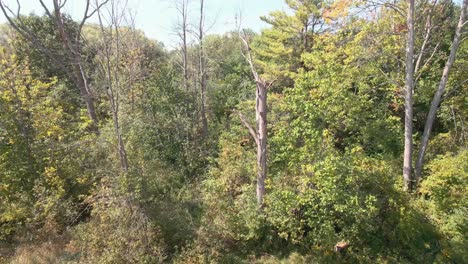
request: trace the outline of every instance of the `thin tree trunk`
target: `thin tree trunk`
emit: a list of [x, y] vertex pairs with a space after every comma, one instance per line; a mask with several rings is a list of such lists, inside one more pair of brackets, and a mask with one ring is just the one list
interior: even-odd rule
[[244, 118], [240, 114], [241, 120], [248, 129], [255, 141], [257, 146], [257, 177], [256, 190], [257, 202], [260, 207], [263, 205], [265, 192], [265, 182], [267, 175], [267, 115], [268, 111], [267, 104], [267, 92], [272, 83], [268, 83], [259, 76], [255, 68], [250, 51], [251, 49], [245, 35], [243, 37], [240, 33], [240, 37], [244, 44], [246, 52], [244, 56], [249, 64], [253, 76], [256, 84], [256, 105], [255, 109], [256, 115], [256, 130], [254, 130]]
[[256, 111], [257, 135], [258, 139], [257, 146], [257, 164], [258, 170], [256, 194], [257, 192], [257, 203], [262, 206], [265, 192], [265, 181], [267, 173], [267, 88], [264, 82], [260, 82], [262, 83], [257, 83], [256, 100]]
[[440, 81], [438, 88], [433, 98], [429, 112], [427, 116], [418, 156], [416, 163], [415, 176], [417, 181], [421, 175], [422, 170], [424, 163], [424, 156], [427, 149], [428, 144], [432, 128], [436, 115], [437, 110], [441, 102], [441, 99], [445, 89], [448, 79], [449, 74], [454, 62], [456, 57], [456, 53], [460, 44], [460, 40], [463, 26], [466, 22], [466, 12], [468, 0], [464, 0], [463, 3], [459, 20], [456, 30], [451, 49], [450, 54], [444, 68]]
[[206, 61], [204, 51], [203, 41], [204, 35], [204, 0], [200, 0], [200, 12], [199, 35], [199, 69], [200, 79], [201, 101], [201, 107], [202, 129], [202, 133], [204, 137], [208, 134], [208, 124], [206, 114], [206, 110], [205, 106], [206, 100], [206, 88], [207, 84], [206, 79], [207, 79], [206, 72]]
[[412, 185], [412, 156], [413, 144], [412, 140], [413, 120], [413, 99], [414, 77], [414, 66], [413, 62], [414, 52], [414, 0], [408, 0], [407, 23], [408, 31], [407, 36], [406, 59], [406, 68], [405, 87], [404, 94], [405, 98], [404, 102], [405, 112], [405, 120], [404, 147], [403, 182], [403, 188], [407, 191], [411, 191]]
[[[107, 92], [111, 108], [113, 118], [115, 137], [116, 135], [119, 158], [122, 170], [127, 171], [129, 167], [126, 149], [122, 137], [119, 120], [119, 98], [118, 96], [120, 87], [118, 66], [114, 66], [111, 64], [113, 54], [115, 57], [115, 61], [120, 62], [120, 32], [119, 34], [120, 27], [119, 22], [120, 18], [119, 15], [123, 16], [123, 14], [118, 14], [116, 3], [112, 0], [111, 0], [112, 10], [110, 13], [110, 24], [109, 29], [110, 38], [106, 37], [107, 32], [102, 19], [100, 11], [98, 11], [98, 18], [103, 40], [105, 60], [105, 71], [107, 83]], [[112, 51], [114, 42], [115, 44], [114, 54]], [[113, 36], [113, 32], [115, 29], [115, 39]]]
[[189, 92], [189, 80], [188, 61], [188, 46], [187, 39], [188, 23], [187, 18], [188, 20], [187, 7], [188, 9], [188, 4], [186, 0], [182, 0], [182, 8], [181, 12], [182, 18], [182, 41], [183, 63], [183, 69], [184, 87], [187, 93]]
[[98, 125], [98, 120], [94, 104], [94, 101], [87, 82], [83, 73], [82, 66], [80, 65], [78, 66], [74, 66], [74, 73], [76, 77], [76, 83], [80, 91], [81, 96], [85, 102], [87, 110], [88, 115], [90, 119], [93, 123], [93, 129], [97, 131]]
[[65, 30], [65, 26], [63, 20], [62, 14], [60, 10], [60, 6], [57, 0], [54, 0], [54, 10], [57, 27], [61, 36], [64, 47], [68, 51], [69, 55], [72, 59], [72, 68], [75, 81], [80, 91], [80, 94], [85, 102], [87, 108], [88, 114], [93, 123], [95, 127], [93, 128], [97, 129], [98, 120], [96, 113], [92, 96], [90, 92], [84, 71], [81, 61], [81, 56], [79, 52], [73, 48], [68, 35]]
[[[182, 66], [181, 64], [182, 76], [182, 84], [184, 89], [186, 93], [185, 104], [185, 115], [190, 121], [190, 130], [186, 131], [185, 136], [184, 134], [186, 146], [190, 146], [192, 134], [194, 130], [194, 111], [190, 112], [191, 100], [190, 96], [192, 96], [193, 102], [195, 102], [196, 96], [190, 88], [189, 64], [188, 47], [188, 8], [189, 0], [174, 0], [175, 7], [181, 20], [177, 25], [176, 30], [176, 34], [179, 36], [181, 56]], [[185, 148], [185, 155], [187, 158], [189, 154], [188, 147]]]
[[120, 129], [118, 117], [118, 113], [114, 108], [113, 112], [112, 110], [113, 114], [114, 127], [118, 143], [118, 150], [121, 166], [121, 168], [125, 171], [127, 171], [129, 166], [128, 165], [128, 161], [127, 154]]

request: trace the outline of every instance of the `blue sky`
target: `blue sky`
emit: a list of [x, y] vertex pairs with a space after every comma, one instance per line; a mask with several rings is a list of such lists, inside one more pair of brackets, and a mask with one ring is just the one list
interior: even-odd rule
[[[286, 5], [283, 0], [205, 0], [205, 4], [207, 13], [207, 25], [214, 24], [208, 33], [221, 33], [235, 29], [235, 16], [240, 10], [242, 14], [242, 27], [249, 28], [258, 31], [268, 26], [258, 18], [275, 10], [282, 10], [286, 9]], [[175, 37], [172, 29], [177, 20], [177, 14], [174, 8], [174, 0], [129, 0], [129, 6], [136, 14], [136, 27], [144, 31], [149, 38], [161, 41], [169, 48], [175, 46]], [[68, 0], [65, 10], [77, 19], [84, 11], [84, 0]], [[43, 11], [38, 0], [20, 0], [22, 7], [22, 13], [31, 13], [42, 14]], [[199, 0], [191, 0], [191, 9], [190, 13], [194, 23], [198, 18], [198, 6]], [[3, 0], [7, 5], [11, 5], [12, 8], [16, 8], [16, 0]], [[1, 13], [0, 18], [0, 23], [4, 23], [5, 19]], [[52, 2], [49, 0], [45, 0], [45, 2]], [[91, 18], [91, 22], [96, 21]]]

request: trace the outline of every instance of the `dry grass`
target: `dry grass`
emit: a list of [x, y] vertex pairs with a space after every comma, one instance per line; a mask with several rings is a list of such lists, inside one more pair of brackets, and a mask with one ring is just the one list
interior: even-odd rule
[[65, 258], [71, 256], [77, 252], [77, 251], [67, 237], [63, 236], [59, 236], [54, 238], [49, 241], [41, 243], [25, 244], [22, 245], [17, 248], [9, 263], [14, 264], [50, 264], [70, 262], [65, 261]]

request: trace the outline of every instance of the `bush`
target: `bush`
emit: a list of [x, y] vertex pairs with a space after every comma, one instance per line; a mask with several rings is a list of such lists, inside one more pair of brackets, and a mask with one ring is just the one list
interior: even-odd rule
[[90, 201], [93, 206], [92, 214], [89, 222], [78, 225], [74, 231], [74, 239], [81, 252], [80, 261], [86, 263], [160, 263], [164, 261], [166, 256], [164, 243], [161, 238], [157, 227], [148, 218], [144, 211], [130, 195], [120, 195], [104, 184], [94, 197], [94, 201]]
[[439, 231], [443, 236], [441, 243], [442, 251], [437, 260], [438, 263], [463, 263], [468, 257], [466, 246], [468, 242], [468, 227], [466, 217], [468, 214], [468, 194], [465, 187], [468, 186], [468, 166], [467, 162], [468, 156], [468, 150], [463, 149], [456, 153], [450, 153], [439, 156], [428, 164], [429, 172], [428, 176], [421, 182], [420, 192], [422, 196], [419, 202], [433, 224], [438, 227]]

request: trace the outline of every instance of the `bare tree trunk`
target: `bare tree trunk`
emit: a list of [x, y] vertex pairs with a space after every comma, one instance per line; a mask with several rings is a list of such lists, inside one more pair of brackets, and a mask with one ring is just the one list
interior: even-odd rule
[[424, 156], [427, 149], [428, 144], [432, 128], [435, 118], [437, 110], [441, 102], [441, 99], [445, 89], [448, 79], [449, 74], [456, 57], [456, 53], [460, 44], [460, 40], [462, 32], [463, 27], [466, 22], [466, 12], [468, 0], [464, 0], [463, 3], [459, 20], [456, 30], [451, 49], [450, 54], [444, 68], [440, 81], [438, 88], [433, 98], [429, 112], [427, 116], [425, 125], [418, 156], [416, 163], [415, 176], [417, 181], [421, 175], [422, 170], [424, 163]]
[[[99, 23], [103, 40], [105, 62], [105, 72], [107, 84], [107, 93], [109, 98], [113, 119], [115, 135], [117, 140], [118, 151], [121, 167], [123, 171], [127, 171], [129, 166], [128, 163], [127, 153], [125, 147], [122, 137], [119, 120], [119, 91], [121, 87], [119, 79], [119, 65], [112, 65], [113, 57], [114, 55], [116, 63], [120, 63], [120, 57], [121, 53], [120, 46], [120, 22], [124, 15], [117, 10], [118, 6], [116, 5], [123, 3], [117, 3], [113, 0], [110, 0], [112, 10], [109, 12], [110, 16], [109, 21], [110, 25], [107, 31], [103, 23], [100, 11], [98, 11], [98, 15]], [[111, 38], [106, 38], [108, 33]], [[126, 3], [122, 5], [126, 7]]]
[[265, 183], [267, 172], [267, 87], [264, 81], [260, 82], [259, 83], [257, 79], [256, 102], [256, 111], [257, 135], [258, 139], [257, 146], [257, 165], [258, 169], [257, 182], [257, 187], [256, 191], [257, 195], [257, 203], [262, 206], [264, 198], [265, 190]]
[[248, 129], [255, 141], [257, 146], [257, 179], [256, 190], [257, 202], [260, 207], [263, 205], [265, 192], [265, 182], [267, 175], [267, 115], [268, 111], [267, 104], [267, 92], [272, 83], [268, 83], [259, 76], [255, 68], [250, 51], [251, 49], [245, 35], [239, 34], [244, 44], [246, 52], [245, 52], [244, 56], [249, 64], [253, 76], [256, 84], [256, 105], [255, 109], [256, 115], [256, 129], [255, 131], [246, 120], [240, 115], [242, 122]]
[[80, 48], [75, 49], [70, 41], [69, 37], [65, 29], [60, 5], [58, 0], [53, 0], [54, 7], [54, 11], [56, 22], [57, 28], [60, 34], [65, 49], [69, 54], [70, 58], [72, 58], [72, 65], [73, 73], [75, 80], [75, 82], [80, 90], [80, 94], [85, 102], [87, 108], [88, 114], [93, 123], [97, 128], [98, 121], [91, 93], [89, 88], [81, 61], [81, 56], [80, 52], [78, 52]]
[[181, 6], [179, 11], [181, 16], [182, 16], [181, 28], [182, 32], [182, 42], [183, 70], [184, 87], [187, 93], [189, 92], [189, 80], [188, 59], [188, 39], [187, 35], [188, 29], [188, 4], [187, 0], [182, 0]]
[[405, 112], [405, 122], [404, 145], [403, 180], [403, 189], [407, 191], [411, 191], [412, 185], [412, 156], [413, 144], [412, 140], [413, 120], [413, 100], [414, 78], [414, 65], [413, 61], [414, 53], [414, 0], [408, 0], [407, 20], [408, 34], [407, 32], [406, 61], [406, 68], [405, 87], [404, 94], [405, 98], [404, 102]]
[[208, 133], [208, 124], [206, 114], [206, 91], [207, 85], [206, 66], [206, 62], [203, 43], [204, 37], [204, 0], [200, 0], [200, 10], [199, 33], [199, 67], [201, 98], [201, 107], [202, 129], [202, 133], [205, 137]]
[[114, 107], [112, 107], [112, 111], [114, 124], [114, 127], [117, 139], [119, 158], [120, 158], [121, 168], [125, 171], [127, 171], [129, 166], [128, 163], [127, 153], [125, 147], [125, 145], [122, 138], [122, 135], [119, 124], [118, 113], [115, 107], [114, 100], [112, 99], [110, 104], [114, 104]]
[[[188, 19], [188, 10], [189, 0], [174, 0], [174, 4], [180, 20], [178, 22], [175, 28], [175, 32], [179, 38], [181, 65], [183, 87], [186, 93], [185, 104], [185, 115], [190, 121], [190, 130], [186, 132], [184, 136], [186, 145], [190, 147], [192, 134], [194, 129], [194, 113], [190, 111], [190, 106], [191, 101], [190, 96], [192, 96], [192, 99], [196, 99], [196, 94], [193, 93], [190, 88], [189, 56], [188, 53], [188, 32], [189, 28]], [[188, 151], [188, 147], [185, 148], [185, 156], [190, 155]], [[196, 92], [196, 88], [192, 90]]]
[[98, 130], [98, 120], [95, 108], [94, 103], [93, 97], [91, 93], [85, 76], [83, 72], [83, 68], [79, 64], [79, 72], [78, 70], [77, 72], [75, 68], [75, 74], [78, 73], [80, 77], [77, 77], [77, 82], [80, 92], [81, 97], [82, 97], [85, 102], [87, 110], [88, 115], [90, 119], [93, 123], [94, 128], [92, 129]]

